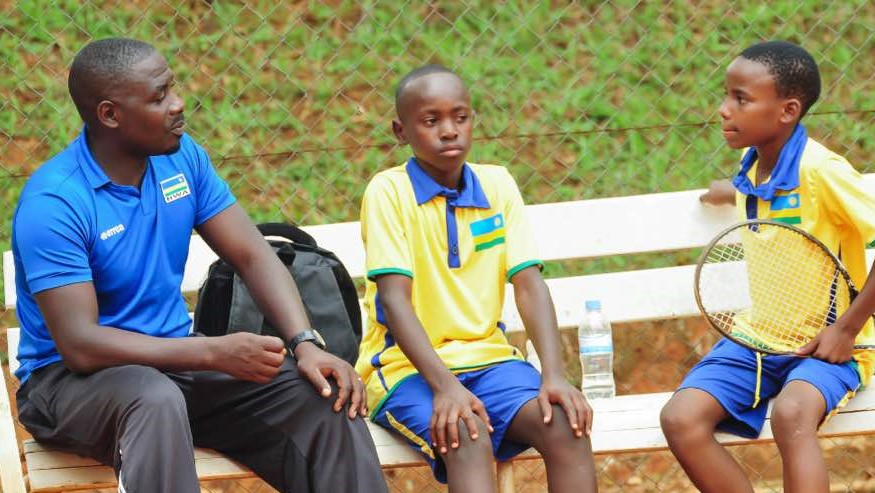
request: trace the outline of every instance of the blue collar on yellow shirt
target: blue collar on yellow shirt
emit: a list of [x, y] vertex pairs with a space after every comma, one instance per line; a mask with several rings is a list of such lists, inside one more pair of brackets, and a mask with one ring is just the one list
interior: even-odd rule
[[448, 201], [453, 200], [455, 207], [490, 208], [490, 205], [476, 175], [468, 164], [463, 164], [462, 171], [462, 185], [459, 190], [449, 189], [438, 183], [422, 169], [415, 157], [411, 157], [406, 165], [406, 169], [411, 181], [418, 205], [424, 204], [439, 195], [446, 197]]
[[446, 188], [438, 183], [424, 171], [414, 157], [410, 157], [406, 166], [406, 170], [410, 179], [418, 205], [422, 205], [437, 196], [443, 196], [446, 200], [446, 217], [448, 256], [448, 267], [453, 268], [459, 268], [461, 264], [458, 245], [458, 229], [455, 214], [455, 209], [460, 207], [489, 209], [490, 205], [477, 176], [468, 164], [463, 164], [460, 190]]

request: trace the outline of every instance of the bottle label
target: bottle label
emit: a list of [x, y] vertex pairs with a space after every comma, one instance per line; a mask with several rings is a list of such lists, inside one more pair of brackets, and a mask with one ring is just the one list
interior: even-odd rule
[[613, 350], [612, 337], [610, 333], [593, 337], [585, 337], [579, 338], [579, 350], [580, 354], [592, 354], [611, 353]]
[[584, 347], [580, 348], [580, 354], [601, 354], [612, 353], [613, 349], [612, 345], [608, 345], [592, 346], [589, 345]]

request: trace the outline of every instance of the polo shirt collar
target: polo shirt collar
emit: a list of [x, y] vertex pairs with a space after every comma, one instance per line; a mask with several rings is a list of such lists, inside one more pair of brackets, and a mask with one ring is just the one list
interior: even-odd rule
[[110, 179], [95, 160], [88, 146], [86, 137], [87, 127], [83, 127], [82, 131], [78, 137], [74, 140], [73, 145], [75, 147], [78, 163], [91, 187], [96, 189], [110, 182]]
[[467, 163], [463, 164], [462, 173], [462, 183], [461, 190], [449, 189], [438, 183], [421, 168], [414, 156], [407, 161], [406, 170], [411, 181], [418, 206], [421, 205], [440, 195], [449, 198], [455, 198], [455, 207], [479, 208], [488, 209], [490, 205], [486, 196], [476, 175]]

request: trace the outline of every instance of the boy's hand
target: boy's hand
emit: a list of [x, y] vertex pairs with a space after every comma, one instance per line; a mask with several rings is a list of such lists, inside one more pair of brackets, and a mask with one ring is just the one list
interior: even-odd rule
[[712, 182], [708, 191], [699, 197], [701, 203], [717, 206], [724, 205], [735, 205], [735, 188], [729, 180], [717, 180]]
[[322, 397], [328, 398], [331, 394], [331, 388], [326, 377], [332, 377], [338, 385], [338, 396], [333, 406], [334, 412], [339, 412], [347, 402], [349, 402], [348, 417], [353, 420], [359, 414], [367, 416], [367, 404], [366, 391], [361, 379], [349, 363], [334, 355], [320, 349], [313, 344], [303, 343], [296, 346], [295, 353], [299, 370], [313, 385]]
[[592, 409], [581, 392], [572, 386], [563, 378], [543, 378], [538, 397], [538, 402], [544, 417], [544, 424], [551, 423], [553, 416], [553, 404], [559, 404], [565, 412], [576, 437], [582, 437], [585, 433], [588, 438], [591, 434], [593, 415]]
[[852, 359], [856, 335], [856, 332], [849, 329], [842, 322], [841, 317], [836, 323], [826, 328], [803, 347], [796, 351], [797, 356], [810, 356], [830, 363], [837, 364], [846, 363]]
[[460, 443], [458, 421], [464, 420], [471, 440], [475, 440], [479, 437], [478, 428], [474, 415], [478, 416], [486, 425], [489, 432], [493, 431], [488, 415], [482, 402], [463, 386], [455, 381], [447, 390], [434, 393], [433, 410], [430, 425], [430, 433], [433, 441], [432, 445], [438, 449], [442, 455], [448, 452], [448, 445], [454, 449], [458, 448]]

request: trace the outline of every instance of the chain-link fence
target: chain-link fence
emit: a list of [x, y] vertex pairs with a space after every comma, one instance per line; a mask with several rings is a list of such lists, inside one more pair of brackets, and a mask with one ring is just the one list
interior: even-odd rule
[[[437, 62], [454, 69], [468, 82], [477, 112], [476, 139], [470, 160], [506, 164], [530, 203], [696, 188], [733, 172], [738, 155], [723, 144], [717, 123], [725, 67], [744, 47], [763, 39], [787, 39], [804, 45], [819, 62], [824, 83], [822, 97], [806, 118], [809, 133], [849, 158], [860, 170], [873, 170], [875, 87], [875, 4], [867, 1], [654, 1], [508, 2], [298, 1], [252, 0], [248, 2], [135, 0], [124, 1], [0, 1], [0, 202], [0, 248], [8, 250], [12, 210], [25, 180], [37, 166], [75, 137], [81, 124], [66, 92], [66, 74], [74, 53], [91, 39], [122, 35], [150, 41], [167, 57], [186, 103], [188, 132], [204, 145], [246, 209], [257, 220], [285, 220], [308, 224], [357, 219], [363, 186], [376, 171], [406, 159], [407, 150], [395, 144], [390, 129], [394, 86], [404, 73], [424, 63]], [[669, 391], [714, 340], [697, 323], [678, 322], [615, 327], [619, 392]], [[599, 458], [603, 491], [683, 491], [691, 487], [669, 453]], [[836, 491], [872, 491], [874, 445], [858, 438], [824, 441]], [[780, 466], [774, 447], [758, 446], [734, 449], [760, 489], [780, 491]], [[440, 491], [423, 471], [387, 473], [394, 488], [400, 491]], [[544, 471], [539, 462], [525, 462], [517, 470], [522, 491], [544, 491]], [[654, 258], [618, 258], [596, 264], [549, 266], [548, 275], [569, 269], [592, 271], [613, 269], [631, 262], [650, 265]], [[216, 485], [220, 491], [267, 491], [259, 484]], [[571, 351], [568, 376], [579, 380]], [[15, 325], [14, 314], [7, 313], [2, 324]]]

